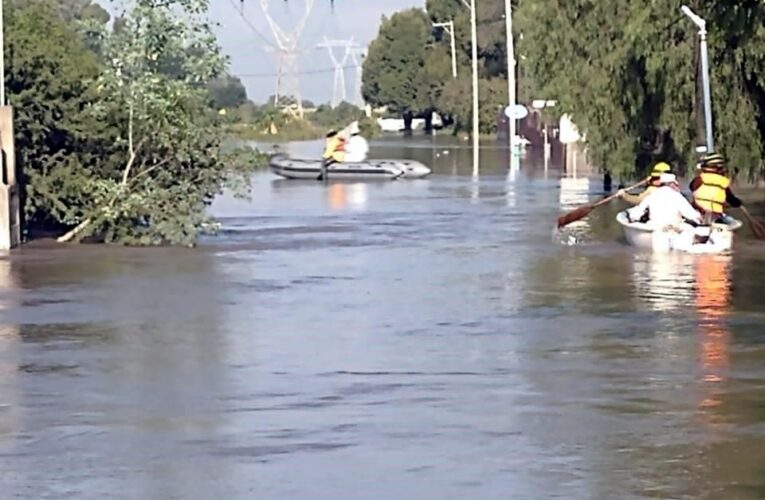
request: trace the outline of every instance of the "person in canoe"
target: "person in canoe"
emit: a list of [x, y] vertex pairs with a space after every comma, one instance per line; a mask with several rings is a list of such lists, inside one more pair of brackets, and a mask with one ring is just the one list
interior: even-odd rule
[[619, 197], [628, 203], [633, 205], [637, 205], [641, 202], [651, 193], [660, 187], [659, 179], [662, 174], [671, 172], [671, 166], [664, 162], [658, 162], [653, 168], [648, 178], [648, 185], [644, 190], [639, 193], [635, 194], [630, 193], [623, 189], [620, 189], [618, 193]]
[[724, 214], [724, 209], [726, 204], [736, 208], [743, 206], [742, 201], [732, 193], [730, 186], [731, 181], [725, 174], [725, 157], [718, 153], [712, 153], [703, 157], [699, 166], [699, 172], [690, 184], [690, 189], [693, 195], [693, 204], [696, 209], [703, 214], [704, 222], [708, 224], [715, 222], [720, 222]]
[[325, 149], [322, 158], [326, 165], [329, 165], [335, 163], [342, 163], [345, 159], [346, 151], [345, 153], [346, 145], [345, 138], [335, 130], [330, 130], [326, 136], [325, 145]]
[[703, 221], [701, 215], [682, 194], [675, 175], [670, 173], [663, 173], [659, 178], [659, 186], [645, 197], [638, 205], [626, 210], [628, 222], [646, 222], [656, 229], [663, 229], [669, 226], [681, 229], [684, 222], [688, 221], [693, 224], [699, 224]]

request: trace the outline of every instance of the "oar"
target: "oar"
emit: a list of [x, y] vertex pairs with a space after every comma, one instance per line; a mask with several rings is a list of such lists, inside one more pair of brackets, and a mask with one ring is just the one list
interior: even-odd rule
[[765, 224], [753, 218], [747, 209], [742, 205], [740, 208], [748, 222], [753, 233], [756, 238], [761, 240], [765, 239]]
[[[602, 199], [596, 203], [582, 206], [558, 218], [557, 223], [557, 227], [560, 228], [577, 221], [587, 216], [593, 209], [606, 204], [619, 196], [618, 190], [617, 193]], [[649, 179], [645, 179], [627, 188], [626, 191], [628, 191], [641, 186], [647, 183]]]

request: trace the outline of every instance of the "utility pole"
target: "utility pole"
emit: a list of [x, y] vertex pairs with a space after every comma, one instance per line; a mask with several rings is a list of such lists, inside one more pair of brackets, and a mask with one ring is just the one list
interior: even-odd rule
[[[471, 29], [472, 75], [472, 94], [473, 136], [473, 175], [478, 176], [479, 160], [479, 121], [478, 64], [477, 41], [477, 23], [476, 0], [471, 0], [469, 5], [471, 16]], [[462, 0], [465, 4], [465, 0]]]
[[313, 8], [315, 0], [303, 0], [305, 7], [303, 15], [299, 19], [292, 31], [288, 32], [281, 28], [274, 20], [268, 10], [271, 0], [260, 0], [261, 7], [274, 38], [278, 55], [278, 71], [275, 99], [275, 105], [279, 106], [279, 100], [282, 95], [291, 95], [296, 101], [297, 113], [301, 118], [303, 114], [302, 100], [297, 69], [297, 58], [300, 51], [298, 44], [308, 18]]
[[350, 50], [350, 56], [355, 67], [354, 98], [352, 102], [362, 108], [365, 107], [362, 91], [363, 79], [363, 61], [366, 57], [367, 53], [366, 47], [356, 46]]
[[509, 140], [510, 154], [513, 155], [513, 150], [516, 132], [516, 120], [513, 114], [516, 103], [516, 81], [515, 77], [516, 63], [514, 53], [514, 46], [512, 26], [512, 9], [511, 0], [505, 0], [506, 37], [507, 66], [508, 80], [508, 92], [509, 104], [512, 116], [508, 117], [509, 121]]
[[448, 22], [436, 23], [432, 24], [436, 27], [441, 28], [449, 34], [450, 38], [451, 52], [452, 70], [453, 78], [457, 78], [456, 50], [455, 41], [454, 24], [452, 19]]
[[702, 70], [702, 79], [704, 100], [706, 143], [707, 153], [714, 153], [714, 147], [711, 102], [707, 47], [707, 38], [706, 21], [696, 14], [687, 6], [684, 5], [681, 8], [682, 12], [699, 28], [700, 46]]
[[[324, 41], [316, 46], [319, 48], [326, 48], [334, 67], [333, 95], [331, 105], [332, 109], [336, 107], [343, 101], [346, 101], [347, 97], [345, 78], [345, 67], [348, 60], [355, 45], [353, 38], [346, 40], [328, 40], [325, 35]], [[341, 57], [337, 58], [334, 52], [334, 48], [344, 49]]]

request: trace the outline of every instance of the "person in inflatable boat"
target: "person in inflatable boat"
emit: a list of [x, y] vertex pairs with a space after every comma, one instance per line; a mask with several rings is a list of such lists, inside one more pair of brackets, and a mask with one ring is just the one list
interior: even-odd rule
[[629, 193], [624, 189], [620, 189], [618, 193], [619, 197], [624, 200], [629, 204], [636, 205], [643, 201], [648, 195], [660, 187], [659, 177], [664, 173], [669, 173], [671, 169], [670, 165], [664, 162], [658, 162], [653, 168], [648, 178], [648, 185], [644, 190], [636, 194]]
[[704, 222], [708, 224], [721, 221], [724, 216], [725, 204], [737, 208], [743, 205], [742, 201], [734, 195], [730, 188], [731, 181], [725, 174], [725, 159], [720, 153], [712, 153], [702, 158], [697, 176], [690, 182], [690, 189], [693, 194], [693, 204], [696, 209], [703, 214]]
[[326, 135], [325, 148], [322, 158], [327, 165], [334, 163], [342, 163], [345, 159], [345, 151], [346, 141], [344, 137], [335, 130], [333, 129]]
[[702, 216], [682, 194], [675, 175], [670, 173], [663, 173], [659, 178], [659, 187], [649, 194], [636, 206], [626, 210], [628, 222], [645, 222], [656, 229], [664, 229], [669, 226], [680, 229], [685, 221], [698, 225], [702, 223]]

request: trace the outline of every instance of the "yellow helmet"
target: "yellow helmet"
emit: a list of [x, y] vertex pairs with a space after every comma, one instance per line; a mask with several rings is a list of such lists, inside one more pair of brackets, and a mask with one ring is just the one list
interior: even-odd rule
[[664, 162], [658, 162], [653, 168], [651, 174], [652, 177], [659, 177], [661, 174], [671, 172], [671, 166]]

